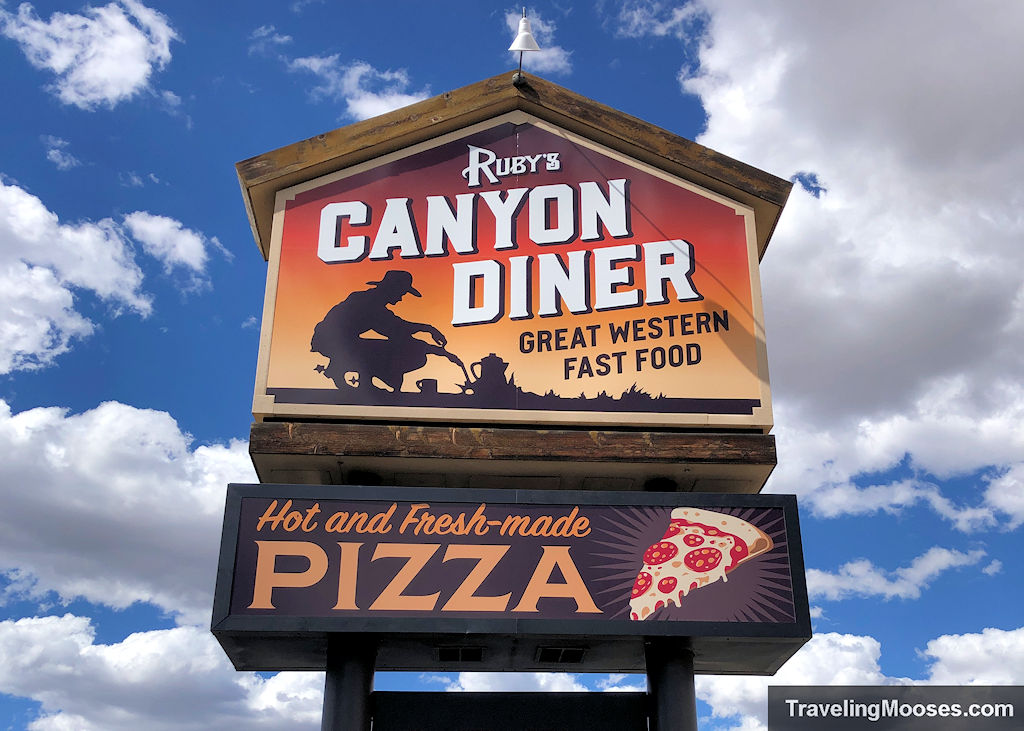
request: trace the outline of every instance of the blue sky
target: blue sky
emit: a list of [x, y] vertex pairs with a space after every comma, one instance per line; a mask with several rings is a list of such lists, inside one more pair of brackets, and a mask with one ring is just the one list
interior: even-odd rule
[[[0, 2], [0, 131], [0, 491], [0, 721], [6, 729], [318, 729], [322, 675], [235, 674], [207, 630], [225, 484], [254, 479], [246, 448], [266, 266], [251, 237], [233, 166], [237, 161], [514, 67], [508, 46], [520, 8], [489, 3], [177, 2], [122, 0], [108, 4]], [[1024, 139], [1019, 120], [1024, 117], [1024, 7], [1018, 2], [813, 4], [786, 1], [542, 3], [528, 8], [542, 53], [526, 57], [528, 71], [797, 183], [763, 263], [762, 277], [780, 463], [766, 490], [798, 494], [816, 636], [774, 679], [699, 677], [697, 687], [706, 729], [763, 729], [767, 683], [1024, 683], [1022, 525], [1024, 518]], [[387, 674], [378, 688], [607, 690], [641, 685], [639, 676], [463, 674], [440, 676]]]

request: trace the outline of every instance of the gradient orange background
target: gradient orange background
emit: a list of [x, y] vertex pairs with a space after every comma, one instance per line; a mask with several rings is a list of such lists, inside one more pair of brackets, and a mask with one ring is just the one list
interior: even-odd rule
[[[603, 391], [616, 397], [635, 384], [652, 395], [686, 398], [761, 398], [747, 236], [744, 217], [730, 207], [534, 125], [505, 123], [423, 152], [300, 193], [286, 203], [281, 234], [280, 263], [268, 368], [268, 388], [334, 388], [333, 382], [314, 370], [328, 359], [309, 350], [313, 329], [330, 308], [354, 291], [368, 288], [367, 283], [380, 280], [389, 268], [409, 270], [422, 297], [407, 296], [391, 309], [404, 320], [435, 325], [448, 337], [448, 349], [469, 365], [494, 352], [510, 364], [507, 372], [523, 390], [541, 394], [551, 390], [561, 396], [594, 396]], [[327, 203], [360, 199], [371, 207], [373, 224], [378, 224], [387, 198], [409, 197], [422, 244], [426, 242], [426, 195], [447, 195], [453, 203], [455, 194], [562, 183], [575, 187], [582, 181], [597, 181], [605, 193], [608, 179], [629, 179], [632, 238], [538, 246], [528, 240], [528, 204], [517, 217], [517, 249], [493, 250], [494, 219], [483, 200], [477, 205], [477, 254], [411, 259], [361, 262], [326, 264], [316, 256], [320, 212]], [[505, 265], [510, 256], [558, 253], [630, 243], [641, 243], [682, 238], [693, 245], [695, 268], [692, 280], [703, 301], [678, 302], [670, 285], [666, 304], [574, 315], [528, 319], [452, 327], [452, 262], [494, 258]], [[611, 345], [607, 322], [728, 309], [730, 330], [716, 334], [704, 334]], [[502, 178], [499, 184], [470, 188], [461, 173], [467, 165], [468, 144], [493, 150], [499, 157], [559, 152], [560, 171], [546, 171], [541, 161], [538, 173]], [[521, 332], [581, 327], [600, 323], [597, 346], [546, 353], [519, 353]], [[675, 344], [699, 343], [703, 359], [696, 365], [638, 372], [633, 368], [635, 347], [668, 347]], [[596, 355], [626, 349], [624, 374], [564, 379], [564, 358]], [[441, 392], [457, 392], [464, 378], [459, 368], [445, 359], [433, 356], [423, 369], [406, 375], [402, 391], [416, 391], [415, 380], [436, 377]], [[618, 263], [635, 269], [634, 286], [644, 287], [643, 263]], [[373, 236], [377, 226], [352, 228], [350, 233]], [[535, 291], [532, 311], [539, 309]]]

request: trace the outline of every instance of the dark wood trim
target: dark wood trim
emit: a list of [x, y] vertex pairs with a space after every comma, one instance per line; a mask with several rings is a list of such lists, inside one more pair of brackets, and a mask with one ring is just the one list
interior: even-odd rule
[[756, 433], [696, 433], [661, 431], [614, 431], [555, 429], [543, 430], [491, 427], [480, 428], [418, 425], [384, 425], [359, 423], [259, 422], [252, 425], [250, 439], [251, 454], [324, 455], [389, 457], [420, 457], [477, 460], [524, 460], [620, 463], [644, 462], [755, 465], [773, 465], [777, 463], [774, 436]]
[[275, 193], [281, 189], [351, 166], [517, 109], [522, 110], [642, 161], [755, 208], [759, 254], [763, 253], [791, 189], [792, 183], [532, 75], [524, 86], [514, 86], [508, 72], [379, 116], [344, 127], [238, 162], [236, 168], [252, 230], [264, 256], [268, 257]]

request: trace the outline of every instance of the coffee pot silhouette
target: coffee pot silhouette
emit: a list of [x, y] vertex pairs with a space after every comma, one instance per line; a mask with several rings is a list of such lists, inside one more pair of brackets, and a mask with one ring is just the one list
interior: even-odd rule
[[505, 376], [510, 365], [494, 352], [471, 364], [470, 370], [474, 379], [471, 385], [474, 394], [490, 398], [505, 400], [503, 398], [514, 395], [515, 385]]

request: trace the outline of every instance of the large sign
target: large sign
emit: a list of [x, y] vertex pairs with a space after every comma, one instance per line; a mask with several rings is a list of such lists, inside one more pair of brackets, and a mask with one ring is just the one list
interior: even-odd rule
[[281, 191], [277, 196], [254, 413], [265, 416], [441, 419], [445, 420], [715, 426], [770, 429], [771, 419], [753, 210], [521, 112], [515, 112]]
[[[794, 498], [790, 496], [728, 496], [697, 494], [434, 490], [403, 488], [233, 486], [229, 489], [213, 628], [235, 660], [256, 668], [261, 642], [279, 633], [379, 632], [385, 644], [406, 634], [463, 635], [468, 633], [601, 639], [670, 636], [729, 639], [735, 654], [746, 638], [757, 638], [761, 653], [736, 660], [744, 673], [764, 671], [764, 648], [788, 657], [810, 634]], [[715, 651], [704, 649], [705, 663], [715, 663]]]

